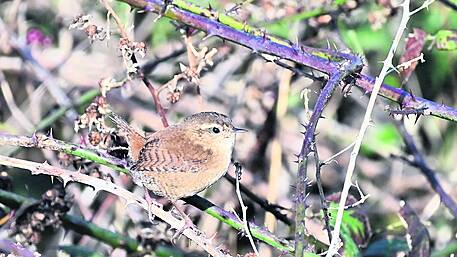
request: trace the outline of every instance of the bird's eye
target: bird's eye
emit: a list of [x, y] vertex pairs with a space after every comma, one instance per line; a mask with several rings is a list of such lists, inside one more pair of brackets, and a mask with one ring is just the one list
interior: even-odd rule
[[212, 131], [217, 134], [218, 133], [220, 133], [220, 129], [216, 127], [214, 127], [213, 126]]

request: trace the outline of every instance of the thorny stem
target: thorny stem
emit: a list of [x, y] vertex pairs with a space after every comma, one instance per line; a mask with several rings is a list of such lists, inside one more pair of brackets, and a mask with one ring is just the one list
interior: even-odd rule
[[325, 196], [321, 179], [321, 168], [322, 166], [320, 162], [319, 157], [318, 150], [316, 144], [314, 144], [314, 155], [316, 174], [316, 183], [318, 188], [321, 204], [321, 208], [322, 208], [325, 225], [326, 230], [327, 230], [329, 241], [333, 240], [332, 239], [331, 234], [330, 223], [328, 213], [328, 204], [326, 199]]
[[[71, 181], [77, 182], [91, 186], [96, 190], [102, 190], [118, 196], [126, 202], [126, 205], [135, 204], [146, 210], [150, 209], [158, 217], [175, 229], [181, 228], [183, 221], [175, 218], [172, 214], [156, 206], [147, 204], [146, 200], [125, 189], [105, 180], [93, 177], [77, 172], [70, 171], [49, 165], [46, 163], [42, 164], [34, 162], [3, 156], [0, 155], [0, 164], [19, 168], [29, 170], [31, 171], [33, 175], [38, 174], [47, 174], [45, 175], [60, 177], [63, 181], [64, 185]], [[196, 229], [190, 230], [183, 230], [184, 235], [201, 247], [212, 256], [225, 257], [229, 256], [217, 247], [208, 239], [204, 236], [202, 232]]]
[[420, 152], [417, 147], [412, 136], [408, 132], [405, 127], [403, 121], [397, 121], [396, 124], [399, 131], [402, 136], [408, 152], [413, 156], [413, 161], [409, 161], [406, 159], [410, 165], [417, 167], [421, 171], [428, 181], [433, 189], [440, 197], [441, 201], [449, 210], [456, 220], [457, 218], [457, 203], [453, 200], [451, 196], [446, 193], [439, 181], [435, 173], [429, 166], [426, 161], [424, 157]]
[[[38, 148], [44, 148], [66, 153], [80, 157], [108, 167], [123, 173], [129, 173], [129, 170], [125, 168], [125, 162], [114, 157], [107, 158], [104, 153], [95, 149], [85, 149], [76, 145], [68, 143], [55, 139], [42, 136], [27, 137], [23, 136], [16, 136], [4, 134], [0, 134], [0, 146], [8, 145]], [[225, 210], [215, 205], [203, 198], [198, 196], [194, 196], [185, 200], [189, 203], [226, 224], [239, 231], [243, 230], [243, 224], [239, 221], [234, 213]], [[281, 251], [289, 252], [293, 252], [294, 248], [291, 242], [277, 237], [262, 227], [250, 222], [249, 224], [253, 237], [264, 242]], [[307, 240], [319, 249], [323, 249], [327, 246], [311, 236], [305, 236]]]
[[296, 195], [296, 215], [295, 220], [296, 224], [295, 237], [295, 249], [296, 247], [295, 256], [298, 257], [302, 257], [306, 248], [305, 235], [306, 230], [305, 227], [306, 193], [306, 189], [308, 180], [307, 175], [307, 166], [309, 155], [317, 149], [313, 149], [315, 137], [314, 136], [315, 130], [318, 122], [321, 117], [322, 113], [334, 90], [338, 85], [348, 74], [343, 71], [331, 77], [330, 78], [322, 90], [318, 98], [314, 108], [313, 113], [308, 124], [307, 124], [303, 142], [298, 162], [299, 162], [297, 178]]
[[[240, 45], [246, 46], [255, 52], [267, 54], [275, 56], [281, 59], [286, 59], [309, 67], [323, 72], [331, 76], [338, 72], [342, 62], [348, 61], [352, 64], [348, 67], [352, 71], [358, 71], [362, 66], [362, 62], [360, 58], [354, 55], [326, 49], [318, 49], [305, 46], [300, 46], [283, 39], [277, 38], [267, 34], [263, 31], [238, 21], [227, 15], [193, 5], [189, 4], [182, 0], [175, 0], [164, 9], [165, 3], [159, 0], [119, 0], [127, 3], [142, 10], [150, 11], [158, 13], [162, 10], [166, 10], [163, 14], [163, 16], [176, 20], [193, 27], [206, 32], [209, 36], [217, 36]], [[388, 99], [396, 102], [409, 109], [425, 108], [428, 110], [424, 114], [434, 116], [453, 121], [457, 121], [457, 109], [418, 97], [412, 97], [409, 92], [383, 84], [379, 92], [380, 95]], [[375, 83], [375, 79], [363, 74], [356, 74], [355, 79], [355, 85], [367, 93], [371, 93]]]
[[[343, 215], [345, 205], [349, 190], [352, 185], [352, 176], [354, 172], [357, 158], [365, 133], [367, 130], [370, 123], [371, 116], [377, 96], [380, 91], [383, 81], [389, 69], [393, 67], [392, 62], [395, 52], [408, 22], [411, 16], [409, 9], [410, 0], [405, 0], [401, 5], [403, 8], [402, 18], [398, 27], [396, 34], [384, 63], [384, 64], [379, 75], [376, 79], [372, 94], [371, 94], [367, 108], [358, 134], [353, 148], [348, 166], [344, 183], [340, 198], [334, 229], [332, 236], [332, 240], [328, 251], [325, 257], [330, 257], [336, 255], [338, 252], [340, 240], [340, 231]], [[423, 6], [428, 3], [426, 1]]]

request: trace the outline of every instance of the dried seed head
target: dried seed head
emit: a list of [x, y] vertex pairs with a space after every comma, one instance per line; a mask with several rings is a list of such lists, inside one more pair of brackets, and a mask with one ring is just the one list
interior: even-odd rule
[[56, 231], [60, 227], [62, 218], [69, 210], [73, 202], [72, 196], [66, 195], [61, 183], [54, 188], [47, 191], [42, 195], [41, 201], [35, 203], [26, 208], [22, 214], [18, 216], [16, 220], [12, 225], [12, 229], [13, 233], [18, 235], [18, 237], [23, 243], [32, 244], [36, 244], [40, 242], [42, 237], [42, 233], [46, 230]]

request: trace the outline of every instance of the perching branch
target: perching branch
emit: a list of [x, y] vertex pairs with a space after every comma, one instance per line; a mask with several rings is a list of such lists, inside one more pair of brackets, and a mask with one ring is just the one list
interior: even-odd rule
[[[0, 146], [8, 145], [28, 147], [39, 148], [44, 148], [66, 153], [86, 159], [108, 167], [120, 172], [125, 173], [130, 172], [124, 167], [125, 162], [114, 157], [107, 157], [104, 152], [94, 149], [85, 149], [76, 145], [68, 143], [55, 139], [42, 136], [29, 137], [0, 134]], [[217, 206], [205, 199], [198, 196], [194, 196], [184, 200], [215, 218], [239, 231], [243, 230], [243, 224], [239, 221], [234, 213], [225, 210]], [[262, 227], [250, 222], [249, 224], [253, 237], [264, 242], [281, 251], [290, 252], [294, 251], [293, 243], [277, 237]], [[325, 249], [326, 245], [311, 236], [305, 236], [308, 241], [319, 249]]]
[[[148, 206], [146, 200], [119, 186], [107, 181], [80, 173], [70, 171], [60, 168], [52, 166], [46, 163], [42, 164], [38, 163], [4, 156], [0, 156], [0, 164], [29, 170], [31, 171], [33, 175], [44, 174], [51, 176], [60, 177], [63, 181], [64, 185], [71, 181], [78, 182], [92, 187], [96, 190], [108, 192], [118, 196], [125, 201], [126, 205], [135, 204], [147, 211], [151, 211], [154, 215], [158, 217], [175, 229], [180, 229], [184, 224], [184, 220], [177, 220], [170, 211], [165, 211], [157, 206], [153, 205]], [[213, 256], [229, 256], [211, 242], [204, 234], [204, 233], [195, 229], [185, 229], [183, 234]]]

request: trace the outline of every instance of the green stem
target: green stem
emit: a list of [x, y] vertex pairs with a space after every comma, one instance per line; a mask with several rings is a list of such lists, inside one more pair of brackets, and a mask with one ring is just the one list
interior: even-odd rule
[[[79, 233], [84, 235], [88, 235], [94, 238], [107, 244], [117, 248], [121, 248], [125, 249], [130, 252], [140, 252], [140, 245], [136, 240], [119, 234], [100, 227], [92, 223], [86, 221], [78, 217], [71, 215], [66, 214], [63, 218], [63, 226], [68, 229], [71, 229]], [[14, 193], [3, 190], [0, 190], [0, 202], [9, 207], [13, 209], [18, 209], [23, 203], [27, 202], [36, 201], [35, 199], [31, 199]]]
[[[54, 123], [68, 111], [71, 107], [72, 106], [61, 106], [60, 108], [54, 111], [49, 115], [41, 120], [39, 124], [36, 126], [35, 131], [39, 131], [49, 127]], [[96, 96], [100, 95], [100, 91], [97, 89], [93, 89], [86, 92], [82, 95], [80, 97], [75, 103], [74, 106], [78, 107], [78, 108], [86, 105], [92, 101]], [[34, 131], [28, 131], [31, 133]]]
[[[108, 167], [123, 173], [129, 173], [129, 170], [124, 167], [121, 160], [114, 157], [110, 158], [106, 157], [101, 153], [86, 149], [76, 145], [55, 139], [42, 136], [39, 136], [35, 138], [31, 137], [7, 135], [5, 134], [0, 134], [0, 146], [5, 145], [9, 145], [38, 148], [44, 148], [66, 153], [80, 157]], [[243, 230], [242, 222], [231, 212], [225, 211], [225, 210], [198, 196], [195, 196], [188, 199], [193, 199], [192, 204], [203, 211], [239, 231]], [[265, 229], [250, 222], [250, 227], [254, 237], [282, 251], [293, 252], [293, 243], [277, 237], [273, 234]], [[314, 238], [307, 236], [307, 237], [318, 249], [326, 249], [325, 245]]]

